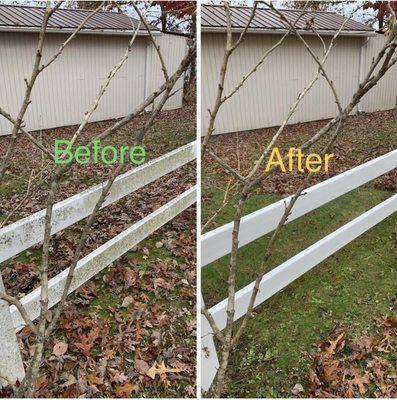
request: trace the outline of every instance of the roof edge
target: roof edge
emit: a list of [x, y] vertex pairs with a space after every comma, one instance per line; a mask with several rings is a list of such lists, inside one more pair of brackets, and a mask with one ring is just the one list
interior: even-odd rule
[[[132, 30], [109, 30], [87, 29], [81, 29], [78, 33], [78, 35], [83, 34], [101, 35], [116, 36], [131, 36], [136, 32]], [[38, 27], [22, 27], [0, 26], [0, 32], [10, 32], [33, 33], [39, 33], [42, 29]], [[61, 34], [70, 34], [74, 33], [77, 29], [67, 28], [47, 28], [46, 33]], [[149, 36], [148, 32], [144, 30], [139, 30], [136, 36]], [[152, 36], [161, 36], [163, 33], [160, 31], [152, 31]]]
[[[275, 7], [280, 11], [289, 11], [296, 12], [313, 13], [336, 14], [342, 16], [344, 16], [333, 10], [329, 11], [323, 10], [305, 10], [301, 9], [285, 8]], [[252, 6], [236, 5], [230, 5], [230, 8], [240, 8], [252, 10]], [[200, 6], [211, 7], [225, 7], [221, 4], [203, 4]], [[258, 7], [257, 10], [272, 10], [272, 8], [268, 7]]]
[[[288, 29], [279, 29], [249, 28], [246, 33], [259, 34], [284, 34], [288, 32]], [[338, 36], [344, 36], [365, 37], [376, 36], [376, 31], [360, 31], [341, 31]], [[299, 34], [304, 35], [308, 35], [317, 36], [317, 33], [321, 35], [322, 36], [334, 36], [339, 31], [335, 30], [318, 30], [316, 33], [311, 31], [302, 30], [298, 30]], [[211, 27], [201, 26], [201, 32], [210, 33], [225, 33], [227, 28], [223, 27]], [[245, 29], [241, 28], [231, 28], [232, 33], [240, 33]]]

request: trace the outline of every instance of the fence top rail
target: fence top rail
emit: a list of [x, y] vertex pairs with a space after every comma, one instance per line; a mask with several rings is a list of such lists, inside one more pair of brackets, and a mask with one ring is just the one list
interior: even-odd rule
[[[102, 208], [107, 206], [186, 164], [196, 158], [196, 142], [194, 141], [140, 166], [130, 170], [116, 178]], [[38, 212], [0, 229], [0, 263], [42, 241], [44, 236], [44, 227], [45, 209]], [[52, 235], [82, 220], [91, 214], [107, 181], [95, 186], [62, 201], [54, 205], [52, 217]]]
[[[305, 195], [300, 197], [297, 201], [286, 223], [288, 223], [313, 210], [386, 173], [397, 168], [397, 149], [328, 179], [309, 188], [304, 191]], [[289, 202], [292, 196], [289, 196], [261, 209], [244, 216], [241, 221], [239, 236], [239, 248], [274, 230], [279, 222], [285, 210], [285, 204]], [[201, 240], [201, 268], [224, 256], [230, 253], [231, 249], [233, 222], [230, 222], [202, 235]]]

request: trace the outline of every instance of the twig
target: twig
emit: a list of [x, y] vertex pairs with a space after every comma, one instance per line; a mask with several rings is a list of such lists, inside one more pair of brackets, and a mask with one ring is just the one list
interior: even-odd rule
[[238, 180], [242, 182], [245, 182], [245, 178], [236, 171], [231, 167], [223, 160], [214, 153], [211, 151], [209, 151], [208, 154], [219, 164], [227, 171], [231, 174]]
[[0, 299], [4, 300], [10, 304], [15, 306], [18, 310], [24, 320], [26, 325], [30, 328], [36, 336], [38, 332], [36, 327], [28, 315], [26, 310], [20, 301], [16, 298], [5, 293], [0, 293]]

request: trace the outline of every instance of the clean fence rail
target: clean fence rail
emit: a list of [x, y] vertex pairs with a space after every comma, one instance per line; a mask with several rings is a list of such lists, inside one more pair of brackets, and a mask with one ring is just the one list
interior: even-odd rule
[[[385, 201], [369, 210], [312, 245], [264, 275], [260, 284], [260, 289], [255, 302], [256, 307], [297, 279], [318, 264], [389, 216], [397, 211], [397, 193]], [[305, 195], [298, 199], [287, 222], [291, 221], [309, 212], [390, 171], [397, 168], [397, 149], [311, 187], [304, 191]], [[239, 247], [243, 246], [274, 230], [277, 226], [284, 212], [286, 204], [291, 200], [290, 196], [242, 218], [239, 236]], [[203, 267], [231, 252], [231, 235], [234, 223], [228, 223], [201, 236], [201, 266]], [[206, 318], [202, 315], [201, 319], [202, 333], [202, 348], [201, 381], [203, 390], [208, 390], [215, 376], [219, 363], [213, 338], [213, 332]], [[253, 282], [238, 291], [235, 296], [235, 321], [246, 314], [254, 283]], [[226, 327], [226, 313], [228, 298], [208, 309], [221, 331]]]
[[[305, 195], [299, 198], [293, 208], [292, 212], [287, 221], [288, 223], [313, 210], [384, 174], [397, 167], [397, 149], [386, 154], [313, 186], [304, 191]], [[266, 234], [273, 231], [277, 226], [284, 212], [286, 202], [290, 202], [291, 196], [276, 202], [269, 206], [249, 214], [242, 218], [239, 236], [239, 248]], [[201, 241], [201, 266], [203, 267], [225, 255], [230, 253], [231, 249], [233, 221], [209, 232], [203, 235]]]
[[[77, 265], [69, 292], [72, 292], [154, 232], [196, 202], [196, 187], [192, 187], [176, 197], [158, 209], [134, 224], [80, 260]], [[196, 141], [175, 150], [121, 175], [116, 179], [106, 200], [103, 207], [111, 204], [161, 177], [192, 161], [196, 158]], [[12, 383], [23, 378], [24, 374], [23, 363], [17, 340], [16, 334], [25, 324], [23, 319], [16, 307], [0, 299], [0, 385], [8, 382]], [[9, 259], [24, 250], [42, 241], [44, 234], [44, 223], [45, 209], [7, 226], [0, 230], [0, 263]], [[56, 204], [52, 216], [52, 235], [89, 216], [92, 212], [106, 183], [105, 182]], [[49, 307], [53, 307], [60, 301], [69, 269], [65, 270], [49, 280]], [[34, 321], [40, 314], [40, 286], [20, 300], [30, 318]], [[0, 291], [5, 291], [0, 272]]]

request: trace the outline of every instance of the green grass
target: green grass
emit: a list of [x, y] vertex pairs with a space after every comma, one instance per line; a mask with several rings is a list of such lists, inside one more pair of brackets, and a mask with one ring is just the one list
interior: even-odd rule
[[[372, 333], [377, 329], [373, 317], [389, 313], [392, 302], [396, 295], [397, 269], [397, 215], [388, 218], [317, 266], [257, 308], [255, 318], [251, 321], [231, 359], [227, 395], [233, 397], [294, 397], [289, 390], [298, 382], [307, 387], [308, 368], [310, 363], [308, 354], [313, 351], [335, 325], [340, 324], [351, 337], [359, 336], [365, 331]], [[377, 204], [389, 197], [392, 193], [374, 189], [367, 185], [339, 198], [285, 226], [268, 270], [276, 266]], [[202, 286], [207, 305], [213, 305], [227, 296], [226, 288], [228, 260], [227, 255], [202, 270]], [[255, 274], [262, 261], [263, 252], [269, 239], [267, 235], [240, 249], [239, 255], [237, 287], [241, 288], [254, 280]], [[258, 209], [275, 200], [275, 196], [255, 195], [249, 201], [245, 213]], [[218, 226], [233, 219], [234, 208], [230, 205], [215, 222]], [[206, 194], [212, 198], [211, 207], [215, 210], [221, 200], [221, 195], [214, 191]]]
[[26, 192], [28, 186], [29, 176], [29, 175], [21, 175], [17, 177], [15, 176], [6, 176], [6, 177], [5, 181], [1, 184], [0, 189], [0, 196], [4, 196], [4, 197]]

